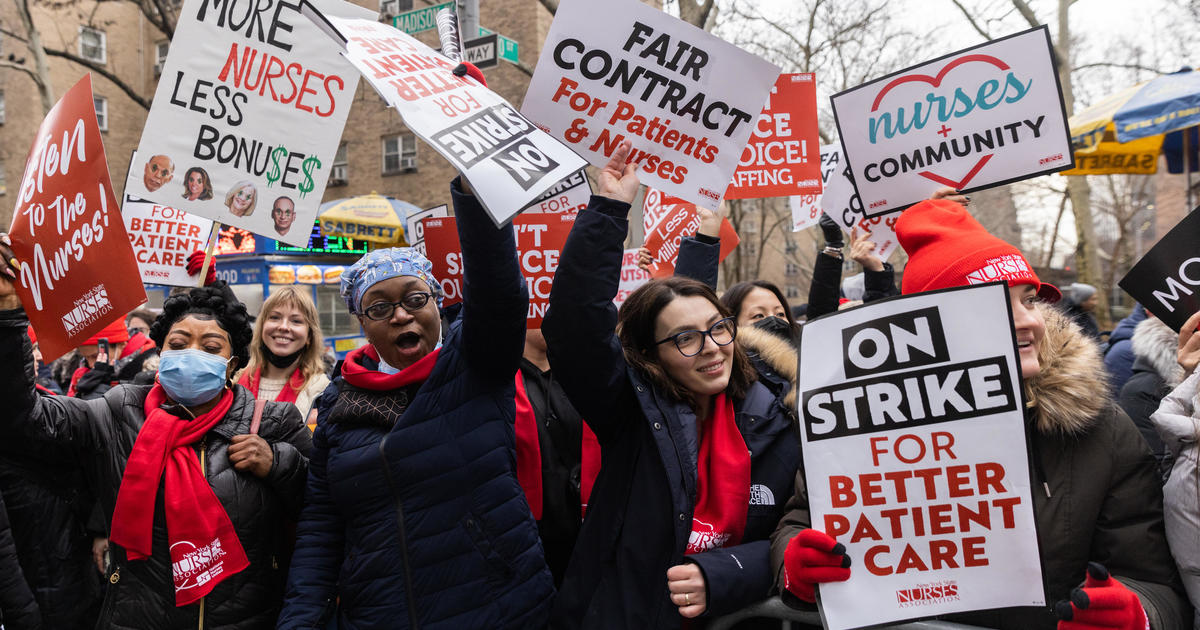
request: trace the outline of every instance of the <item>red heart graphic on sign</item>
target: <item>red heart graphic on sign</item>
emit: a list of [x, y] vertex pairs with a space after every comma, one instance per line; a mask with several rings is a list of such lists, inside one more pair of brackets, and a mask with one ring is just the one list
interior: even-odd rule
[[1001, 60], [989, 55], [968, 55], [950, 62], [940, 71], [936, 77], [920, 74], [905, 76], [893, 80], [878, 93], [873, 103], [870, 111], [875, 112], [885, 95], [893, 88], [904, 83], [918, 81], [929, 83], [937, 88], [945, 76], [950, 71], [960, 65], [974, 61], [990, 63], [1002, 70], [1008, 70], [1009, 66]]
[[936, 174], [929, 171], [924, 171], [917, 173], [920, 175], [935, 182], [948, 186], [957, 190], [961, 190], [965, 188], [967, 184], [982, 168], [994, 154], [989, 154], [982, 157], [961, 180], [957, 181]]

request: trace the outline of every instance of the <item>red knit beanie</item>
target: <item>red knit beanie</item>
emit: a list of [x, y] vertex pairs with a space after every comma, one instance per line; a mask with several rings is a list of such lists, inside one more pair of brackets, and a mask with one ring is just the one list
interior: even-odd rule
[[109, 324], [103, 329], [80, 344], [80, 346], [91, 345], [98, 345], [101, 339], [107, 339], [108, 343], [112, 344], [123, 343], [129, 341], [130, 337], [124, 322], [124, 316]]
[[942, 199], [923, 201], [904, 211], [895, 223], [894, 229], [899, 242], [910, 258], [903, 272], [902, 292], [906, 294], [1004, 280], [1011, 286], [1030, 284], [1037, 288], [1039, 297], [1050, 302], [1058, 302], [1062, 293], [1052, 285], [1040, 282], [1032, 267], [1017, 248], [991, 234], [958, 203]]

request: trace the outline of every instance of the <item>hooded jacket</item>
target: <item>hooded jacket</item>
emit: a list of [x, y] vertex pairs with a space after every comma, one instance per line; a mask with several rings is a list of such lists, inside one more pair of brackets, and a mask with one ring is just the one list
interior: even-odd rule
[[[684, 620], [668, 596], [666, 573], [669, 567], [692, 561], [701, 567], [707, 587], [708, 616], [727, 613], [769, 596], [771, 581], [767, 539], [782, 513], [783, 502], [791, 493], [800, 451], [794, 435], [793, 411], [761, 382], [754, 383], [744, 399], [734, 401], [735, 421], [751, 456], [751, 490], [742, 542], [737, 545], [685, 556], [696, 498], [697, 471], [691, 449], [697, 439], [689, 406], [667, 396], [626, 363], [621, 345], [614, 333], [618, 317], [611, 300], [617, 292], [629, 204], [594, 196], [588, 208], [580, 213], [563, 250], [543, 328], [553, 370], [574, 405], [595, 432], [602, 448], [602, 467], [589, 500], [589, 509], [551, 617], [551, 627], [613, 630], [679, 628]], [[795, 354], [785, 352], [782, 338], [773, 350], [762, 348], [761, 356], [781, 357], [780, 372], [794, 374]]]
[[[1178, 576], [1167, 545], [1163, 524], [1163, 500], [1155, 462], [1139, 432], [1125, 415], [1105, 394], [1107, 387], [1098, 346], [1062, 313], [1049, 306], [1039, 306], [1047, 327], [1039, 348], [1040, 374], [1024, 381], [1028, 400], [1027, 435], [1030, 441], [1033, 499], [1046, 606], [997, 609], [947, 616], [950, 621], [1006, 630], [1055, 630], [1058, 620], [1051, 607], [1083, 583], [1088, 561], [1103, 563], [1116, 578], [1139, 596], [1153, 630], [1183, 630], [1191, 626], [1190, 610], [1178, 591]], [[787, 542], [810, 522], [803, 485], [797, 482], [798, 494], [789, 501], [789, 512], [772, 538], [772, 561], [780, 585]]]
[[1136, 304], [1130, 315], [1120, 320], [1109, 335], [1108, 344], [1104, 357], [1104, 365], [1109, 374], [1109, 381], [1112, 394], [1114, 398], [1118, 398], [1121, 389], [1131, 376], [1135, 357], [1131, 339], [1137, 326], [1148, 317], [1145, 310], [1140, 304]]
[[[1195, 490], [1200, 484], [1200, 442], [1196, 439], [1200, 432], [1200, 406], [1198, 398], [1200, 387], [1200, 372], [1194, 372], [1164, 398], [1159, 408], [1151, 417], [1172, 459], [1170, 475], [1164, 486], [1166, 532], [1192, 606], [1200, 606], [1200, 498]], [[1195, 618], [1196, 627], [1200, 627], [1200, 613]]]
[[1154, 454], [1165, 479], [1171, 469], [1170, 456], [1150, 416], [1158, 409], [1163, 398], [1184, 380], [1184, 372], [1177, 362], [1177, 333], [1157, 318], [1149, 318], [1138, 324], [1132, 336], [1131, 348], [1135, 357], [1132, 366], [1132, 374], [1121, 390], [1119, 400], [1121, 406], [1141, 432]]

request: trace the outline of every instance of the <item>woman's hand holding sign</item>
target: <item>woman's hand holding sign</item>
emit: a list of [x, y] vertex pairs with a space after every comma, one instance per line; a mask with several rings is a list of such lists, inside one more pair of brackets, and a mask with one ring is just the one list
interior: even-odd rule
[[784, 564], [784, 588], [792, 594], [804, 601], [811, 603], [815, 602], [815, 585], [820, 583], [845, 581], [849, 579], [851, 560], [845, 551], [845, 546], [823, 532], [811, 528], [803, 530], [789, 541], [785, 551]]
[[599, 174], [597, 194], [614, 200], [632, 204], [637, 193], [640, 182], [636, 174], [636, 165], [625, 163], [632, 149], [632, 143], [629, 139], [620, 143], [608, 162]]
[[11, 241], [7, 233], [0, 232], [0, 256], [4, 258], [3, 274], [0, 274], [0, 310], [9, 310], [21, 307], [21, 302], [15, 291], [14, 282], [16, 278], [16, 271], [20, 269], [11, 246]]
[[1200, 312], [1196, 312], [1181, 326], [1178, 340], [1177, 361], [1187, 374], [1192, 373], [1200, 362]]

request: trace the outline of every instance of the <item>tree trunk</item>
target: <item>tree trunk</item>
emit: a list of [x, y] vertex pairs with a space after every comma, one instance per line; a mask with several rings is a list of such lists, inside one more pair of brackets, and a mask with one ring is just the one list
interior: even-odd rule
[[44, 113], [49, 113], [55, 102], [52, 79], [48, 65], [48, 59], [44, 47], [41, 42], [39, 31], [35, 28], [27, 0], [13, 0], [28, 38], [27, 45], [33, 56], [36, 75], [40, 79], [36, 81]]

